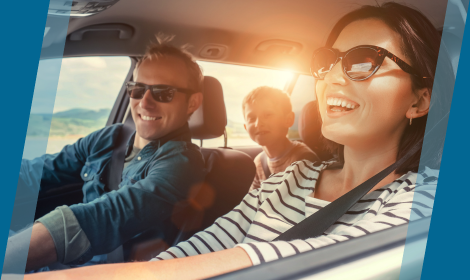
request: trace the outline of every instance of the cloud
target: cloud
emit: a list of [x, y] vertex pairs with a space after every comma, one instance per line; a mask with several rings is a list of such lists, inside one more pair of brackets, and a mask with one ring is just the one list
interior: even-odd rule
[[95, 110], [103, 108], [112, 108], [130, 68], [130, 58], [126, 57], [80, 57], [76, 58], [69, 58], [63, 59], [54, 109], [54, 112], [64, 111], [73, 108], [85, 108]]

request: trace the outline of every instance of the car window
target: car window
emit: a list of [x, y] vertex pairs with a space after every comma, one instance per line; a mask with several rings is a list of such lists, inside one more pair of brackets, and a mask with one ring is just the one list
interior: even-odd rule
[[47, 153], [55, 153], [60, 151], [65, 145], [74, 143], [80, 138], [85, 136], [92, 132], [105, 126], [109, 115], [131, 66], [131, 59], [128, 57], [77, 57], [73, 58], [63, 58], [50, 129], [47, 149]]
[[[293, 78], [292, 72], [244, 66], [199, 61], [198, 63], [201, 67], [205, 76], [211, 76], [217, 78], [222, 85], [224, 93], [224, 98], [227, 114], [227, 125], [228, 145], [232, 147], [237, 146], [258, 145], [251, 140], [244, 128], [244, 118], [242, 112], [242, 100], [250, 91], [260, 86], [269, 86], [281, 89], [284, 89], [287, 83]], [[203, 147], [223, 147], [223, 137], [203, 141]], [[192, 140], [196, 145], [201, 143], [197, 140]]]
[[297, 80], [291, 94], [291, 100], [293, 112], [295, 113], [295, 121], [293, 126], [289, 130], [288, 135], [291, 140], [299, 140], [300, 138], [298, 130], [298, 120], [304, 105], [307, 103], [316, 99], [315, 90], [315, 80], [312, 76], [306, 75], [300, 75]]

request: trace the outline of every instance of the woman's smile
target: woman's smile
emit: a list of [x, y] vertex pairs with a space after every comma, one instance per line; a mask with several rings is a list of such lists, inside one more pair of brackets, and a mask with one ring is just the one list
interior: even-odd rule
[[326, 100], [327, 108], [326, 112], [328, 117], [334, 118], [343, 116], [351, 113], [360, 106], [357, 103], [345, 98], [339, 97], [328, 97]]
[[327, 95], [326, 102], [326, 113], [328, 117], [334, 118], [343, 116], [351, 113], [361, 106], [357, 103], [349, 99], [342, 96], [334, 95]]

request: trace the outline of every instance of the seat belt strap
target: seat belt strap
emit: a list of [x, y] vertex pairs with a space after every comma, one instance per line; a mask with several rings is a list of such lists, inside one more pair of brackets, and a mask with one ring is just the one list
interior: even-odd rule
[[422, 138], [408, 153], [396, 162], [383, 170], [342, 196], [302, 221], [277, 237], [272, 241], [289, 241], [297, 239], [305, 240], [311, 238], [317, 237], [321, 235], [334, 223], [340, 218], [367, 193], [382, 180], [395, 170], [408, 159], [418, 151], [422, 144], [423, 140]]
[[122, 175], [127, 148], [127, 143], [130, 137], [131, 137], [135, 130], [126, 120], [121, 130], [115, 146], [113, 150], [110, 162], [108, 166], [106, 176], [107, 178], [106, 183], [107, 191], [118, 190], [119, 186], [122, 180]]
[[271, 171], [269, 169], [267, 160], [267, 156], [265, 152], [262, 152], [260, 157], [261, 163], [266, 179], [271, 175]]
[[[111, 159], [106, 172], [107, 181], [106, 187], [108, 191], [117, 190], [119, 189], [119, 185], [122, 180], [122, 174], [124, 167], [124, 163], [127, 149], [127, 145], [128, 141], [134, 132], [135, 130], [131, 123], [130, 118], [127, 118], [120, 132], [114, 148], [112, 154]], [[123, 250], [123, 246], [121, 245], [111, 252], [107, 254], [107, 263], [119, 263], [124, 261]]]

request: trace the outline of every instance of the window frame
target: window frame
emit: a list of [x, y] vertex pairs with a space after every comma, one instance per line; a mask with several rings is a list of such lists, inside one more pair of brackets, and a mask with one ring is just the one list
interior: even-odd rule
[[128, 109], [130, 103], [126, 93], [126, 83], [132, 80], [134, 72], [138, 59], [135, 57], [128, 56], [131, 60], [131, 64], [127, 75], [121, 87], [120, 91], [112, 108], [106, 124], [106, 126], [110, 126], [117, 123], [122, 123]]

